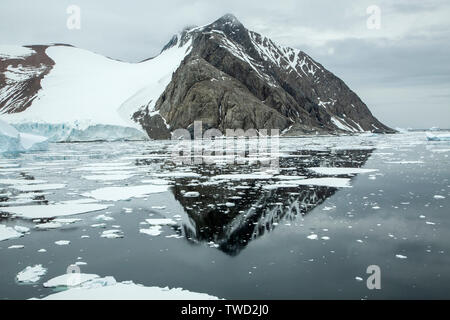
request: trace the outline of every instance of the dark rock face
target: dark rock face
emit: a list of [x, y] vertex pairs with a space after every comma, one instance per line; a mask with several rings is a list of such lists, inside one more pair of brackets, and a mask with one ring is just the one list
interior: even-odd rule
[[[34, 53], [28, 56], [22, 58], [4, 59], [0, 58], [0, 113], [15, 113], [24, 111], [31, 105], [41, 87], [41, 80], [50, 72], [55, 62], [44, 53], [48, 46], [37, 45], [26, 47], [33, 49]], [[7, 75], [14, 78], [11, 80]]]
[[[166, 45], [163, 50], [183, 45], [188, 41], [192, 41], [191, 50], [173, 76], [172, 80], [157, 102], [155, 108], [166, 121], [171, 130], [190, 127], [194, 121], [202, 121], [206, 127], [217, 128], [223, 132], [227, 129], [278, 129], [288, 135], [315, 133], [356, 132], [368, 131], [390, 133], [394, 131], [377, 120], [357, 95], [347, 87], [345, 83], [300, 50], [278, 46], [269, 39], [246, 29], [233, 15], [226, 15], [206, 27], [185, 30]], [[134, 118], [145, 128], [149, 128], [154, 122], [145, 108], [135, 114]], [[159, 134], [149, 136], [157, 139]]]

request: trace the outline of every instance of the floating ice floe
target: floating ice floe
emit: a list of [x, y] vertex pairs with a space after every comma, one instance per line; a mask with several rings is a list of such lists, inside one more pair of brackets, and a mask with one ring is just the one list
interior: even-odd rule
[[177, 178], [193, 178], [200, 177], [201, 175], [197, 173], [191, 172], [169, 172], [167, 173], [158, 173], [153, 175], [156, 177], [160, 177]]
[[22, 226], [15, 226], [14, 229], [19, 232], [24, 233], [26, 233], [30, 231], [30, 228]]
[[312, 178], [310, 179], [292, 180], [282, 181], [272, 184], [265, 185], [263, 188], [269, 190], [280, 188], [291, 188], [303, 185], [319, 186], [339, 188], [346, 187], [350, 187], [350, 178]]
[[1, 45], [0, 48], [0, 58], [5, 59], [22, 59], [35, 53], [35, 50], [32, 49], [27, 47], [12, 45]]
[[37, 151], [46, 150], [48, 146], [47, 138], [30, 134], [22, 133], [7, 123], [0, 119], [0, 153], [7, 152], [14, 152]]
[[82, 219], [77, 219], [73, 218], [75, 219], [65, 218], [67, 219], [61, 218], [56, 218], [58, 219], [54, 219], [53, 222], [64, 224], [71, 224], [82, 221]]
[[183, 197], [189, 198], [193, 198], [201, 196], [200, 195], [200, 193], [198, 192], [193, 191], [191, 192], [185, 192], [183, 195]]
[[145, 220], [148, 224], [153, 225], [175, 225], [177, 224], [174, 220], [170, 219], [147, 219]]
[[308, 235], [307, 238], [311, 240], [317, 240], [318, 239], [318, 235], [314, 234], [310, 234], [312, 235]]
[[[11, 185], [19, 185], [38, 184], [44, 184], [48, 181], [42, 180], [34, 180], [16, 179], [0, 179], [0, 184]], [[1, 165], [2, 167], [4, 166], [2, 165]]]
[[28, 184], [26, 185], [16, 185], [15, 184], [14, 189], [25, 192], [36, 191], [40, 191], [51, 190], [62, 189], [66, 187], [66, 184]]
[[87, 180], [98, 181], [116, 181], [127, 180], [133, 177], [135, 175], [129, 174], [105, 174], [103, 175], [95, 175], [83, 176], [83, 178]]
[[[146, 287], [142, 285], [136, 284], [131, 281], [118, 282], [112, 277], [107, 277], [103, 278], [95, 278], [91, 280], [82, 282], [79, 286], [71, 287], [67, 290], [58, 292], [42, 298], [46, 300], [131, 300], [217, 300], [217, 297], [202, 293], [193, 292], [179, 288]], [[53, 281], [55, 283], [67, 280], [64, 278]]]
[[22, 249], [26, 246], [22, 245], [12, 245], [7, 248], [9, 249]]
[[391, 164], [422, 164], [425, 162], [418, 160], [403, 160], [399, 161], [390, 161], [384, 163]]
[[34, 227], [37, 229], [43, 230], [54, 229], [61, 228], [63, 225], [61, 223], [55, 222], [48, 222], [46, 223], [38, 224]]
[[358, 174], [369, 173], [378, 171], [378, 169], [371, 169], [355, 168], [333, 167], [312, 167], [307, 169], [315, 173], [322, 175], [341, 175]]
[[127, 200], [131, 198], [141, 198], [146, 196], [150, 194], [158, 193], [162, 193], [168, 191], [169, 187], [168, 185], [143, 185], [139, 186], [110, 187], [101, 188], [84, 194], [82, 196], [90, 197], [99, 200], [112, 201]]
[[157, 236], [161, 234], [162, 233], [161, 229], [163, 228], [159, 225], [154, 225], [156, 226], [151, 226], [150, 228], [146, 229], [140, 229], [139, 232], [145, 234], [153, 236]]
[[34, 283], [40, 280], [41, 277], [46, 274], [47, 270], [46, 268], [39, 264], [40, 265], [30, 266], [26, 267], [26, 268], [17, 274], [16, 279], [18, 282], [27, 283]]
[[433, 198], [438, 200], [443, 199], [445, 199], [445, 196], [439, 195], [434, 195], [434, 197]]
[[16, 230], [14, 228], [8, 227], [2, 224], [0, 224], [0, 241], [2, 241], [11, 239], [15, 239], [19, 238], [23, 236], [23, 233]]
[[5, 207], [1, 209], [3, 211], [25, 219], [42, 219], [59, 217], [64, 216], [68, 216], [103, 210], [109, 207], [108, 205], [94, 204], [51, 204], [49, 205], [23, 206], [9, 207]]
[[115, 220], [114, 218], [103, 214], [101, 215], [99, 215], [93, 219], [97, 220], [106, 221], [111, 221]]
[[213, 180], [260, 180], [265, 180], [269, 179], [273, 177], [273, 175], [269, 174], [262, 174], [258, 173], [250, 174], [241, 174], [237, 173], [235, 174], [227, 174], [217, 175], [210, 178]]
[[51, 279], [44, 283], [43, 286], [48, 288], [65, 287], [73, 287], [78, 286], [86, 282], [91, 281], [95, 279], [100, 278], [97, 274], [93, 274], [73, 273], [69, 273]]
[[103, 238], [112, 239], [123, 238], [124, 236], [122, 231], [117, 229], [113, 229], [111, 230], [107, 230], [102, 232], [101, 237]]
[[58, 240], [60, 241], [55, 241], [55, 244], [59, 246], [63, 246], [71, 244], [70, 243], [70, 241], [66, 240]]

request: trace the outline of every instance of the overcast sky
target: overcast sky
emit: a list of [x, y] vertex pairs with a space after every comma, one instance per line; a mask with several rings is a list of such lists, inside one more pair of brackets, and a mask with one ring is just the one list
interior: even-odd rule
[[[188, 25], [202, 25], [210, 23], [226, 13], [233, 13], [247, 28], [268, 36], [278, 43], [303, 50], [345, 81], [363, 100], [381, 121], [393, 127], [425, 128], [435, 126], [450, 128], [450, 1], [446, 0], [358, 0], [316, 0], [312, 1], [290, 0], [267, 1], [237, 0], [220, 1], [212, 0], [141, 0], [137, 1], [101, 0], [0, 0], [0, 44], [16, 44], [67, 43], [97, 52], [113, 58], [129, 61], [139, 61], [157, 54], [172, 35]], [[69, 5], [77, 5], [81, 10], [81, 29], [69, 30], [66, 25], [69, 15], [66, 11]], [[366, 11], [371, 4], [380, 7], [380, 29], [369, 29], [366, 22], [369, 16]]]

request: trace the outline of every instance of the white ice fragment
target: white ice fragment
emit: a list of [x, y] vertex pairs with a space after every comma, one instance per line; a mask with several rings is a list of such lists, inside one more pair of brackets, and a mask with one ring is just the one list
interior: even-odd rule
[[57, 222], [48, 222], [46, 223], [38, 224], [34, 227], [37, 229], [45, 230], [48, 229], [56, 229], [62, 227], [62, 224]]
[[200, 193], [199, 192], [191, 191], [193, 192], [188, 192], [184, 193], [183, 197], [192, 198], [201, 196], [200, 195]]
[[176, 222], [174, 220], [170, 219], [147, 219], [145, 220], [148, 224], [153, 225], [176, 225]]
[[150, 228], [146, 229], [141, 229], [139, 230], [140, 232], [141, 233], [153, 236], [157, 236], [161, 234], [162, 233], [161, 228], [161, 226], [157, 225], [155, 226], [151, 226]]
[[18, 282], [27, 283], [34, 283], [40, 280], [41, 277], [46, 274], [47, 270], [46, 268], [42, 267], [41, 263], [40, 265], [30, 266], [26, 267], [26, 268], [17, 274], [16, 279]]
[[44, 298], [47, 300], [121, 300], [125, 299], [134, 300], [217, 300], [218, 298], [207, 294], [192, 292], [179, 288], [146, 287], [142, 285], [136, 284], [131, 281], [118, 282], [112, 277], [106, 277], [104, 278], [95, 278], [89, 281], [84, 282], [77, 286], [61, 292], [54, 293]]
[[71, 244], [70, 243], [70, 241], [66, 240], [58, 240], [60, 241], [55, 241], [55, 244], [59, 246], [63, 246]]
[[108, 205], [92, 204], [50, 204], [48, 205], [23, 206], [9, 207], [5, 207], [1, 210], [10, 213], [22, 218], [29, 219], [38, 219], [51, 218], [63, 216], [67, 216], [102, 210], [108, 208]]
[[22, 245], [12, 245], [7, 248], [9, 249], [22, 249], [26, 246]]
[[343, 175], [356, 174], [360, 174], [374, 172], [378, 171], [378, 169], [369, 169], [357, 168], [337, 167], [312, 167], [307, 169], [315, 173], [322, 175]]
[[0, 241], [8, 240], [11, 239], [15, 239], [19, 238], [23, 236], [23, 233], [17, 231], [10, 227], [8, 227], [2, 224], [0, 224]]
[[20, 191], [26, 192], [35, 191], [40, 191], [51, 190], [62, 189], [66, 187], [66, 184], [31, 184], [29, 185], [15, 185], [14, 188]]

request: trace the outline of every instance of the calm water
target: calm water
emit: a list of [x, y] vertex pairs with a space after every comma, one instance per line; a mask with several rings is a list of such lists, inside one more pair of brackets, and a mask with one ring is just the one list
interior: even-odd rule
[[[306, 168], [311, 167], [346, 167], [375, 169], [379, 171], [338, 177], [351, 179], [349, 189], [323, 186], [296, 186], [280, 188], [266, 188], [278, 181], [273, 172], [257, 164], [227, 164], [219, 159], [210, 165], [175, 165], [169, 150], [171, 142], [52, 144], [48, 152], [0, 156], [0, 177], [6, 184], [0, 184], [0, 201], [1, 223], [13, 227], [17, 225], [29, 227], [32, 231], [20, 238], [0, 242], [0, 299], [23, 299], [46, 296], [54, 291], [41, 285], [50, 278], [64, 274], [68, 266], [78, 261], [82, 272], [114, 277], [119, 281], [131, 280], [147, 286], [176, 287], [229, 299], [307, 299], [450, 298], [450, 272], [448, 267], [450, 255], [450, 142], [427, 142], [423, 132], [385, 136], [365, 137], [327, 137], [280, 139], [280, 173], [287, 182], [288, 176], [321, 177]], [[69, 217], [83, 220], [51, 230], [36, 230], [35, 225], [44, 221], [15, 218], [7, 212], [7, 207], [25, 205], [44, 206], [62, 201], [83, 199], [86, 192], [106, 187], [142, 185], [153, 179], [165, 179], [171, 186], [167, 192], [116, 201], [100, 200], [96, 202], [111, 205], [107, 209]], [[49, 271], [37, 283], [29, 285], [17, 283], [15, 277], [24, 267], [42, 264]], [[150, 227], [142, 222], [150, 218], [171, 218], [176, 225], [161, 227], [161, 234], [156, 236], [140, 233], [140, 229]], [[377, 264], [381, 269], [381, 290], [368, 290], [366, 286], [366, 267]], [[20, 180], [45, 180], [47, 184], [65, 184], [57, 189], [20, 191]], [[101, 238], [102, 232], [116, 228], [122, 231], [124, 237], [117, 239]], [[216, 175], [250, 173], [240, 179]], [[54, 243], [59, 240], [70, 240], [69, 246], [59, 246]], [[186, 197], [186, 192], [198, 191], [199, 197]], [[114, 218], [107, 221], [98, 220], [99, 214]], [[13, 245], [24, 245], [23, 249], [7, 249]], [[270, 175], [255, 179], [255, 172]], [[105, 223], [103, 228], [91, 226], [100, 223]]]

